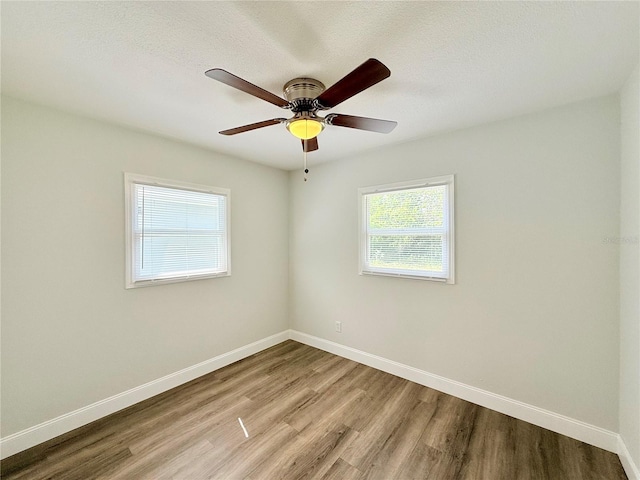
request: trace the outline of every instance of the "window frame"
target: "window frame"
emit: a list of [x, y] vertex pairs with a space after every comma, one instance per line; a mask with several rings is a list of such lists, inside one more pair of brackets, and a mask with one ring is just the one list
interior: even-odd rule
[[[358, 188], [359, 245], [359, 275], [368, 275], [394, 277], [432, 281], [449, 284], [455, 284], [455, 210], [454, 206], [455, 192], [455, 174], [392, 183]], [[448, 230], [446, 234], [448, 250], [448, 274], [447, 278], [434, 276], [392, 272], [374, 268], [367, 264], [368, 232], [368, 213], [366, 207], [366, 196], [371, 194], [406, 190], [424, 187], [433, 187], [442, 185], [448, 185], [448, 191], [446, 207], [448, 216]]]
[[[231, 233], [230, 229], [231, 199], [231, 189], [210, 186], [125, 172], [124, 177], [125, 207], [125, 288], [129, 289], [159, 285], [230, 276], [231, 272]], [[199, 192], [225, 196], [225, 225], [226, 267], [225, 272], [186, 275], [173, 277], [144, 280], [135, 280], [134, 275], [135, 268], [133, 264], [135, 257], [133, 250], [135, 244], [133, 223], [134, 217], [133, 207], [134, 209], [133, 189], [136, 184], [178, 189], [179, 190]]]

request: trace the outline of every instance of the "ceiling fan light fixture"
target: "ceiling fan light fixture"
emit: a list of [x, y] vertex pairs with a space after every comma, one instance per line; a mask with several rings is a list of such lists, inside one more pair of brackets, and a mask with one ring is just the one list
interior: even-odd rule
[[320, 121], [316, 119], [302, 118], [295, 119], [295, 118], [287, 123], [287, 128], [291, 134], [300, 139], [307, 140], [316, 137], [324, 128], [324, 124]]

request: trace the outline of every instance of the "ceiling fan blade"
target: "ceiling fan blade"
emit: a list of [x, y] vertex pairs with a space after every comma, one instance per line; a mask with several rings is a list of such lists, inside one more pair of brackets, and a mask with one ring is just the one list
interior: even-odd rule
[[331, 125], [351, 128], [381, 133], [389, 133], [397, 126], [397, 122], [385, 120], [363, 117], [338, 114], [331, 114], [326, 116], [325, 121]]
[[216, 68], [206, 71], [205, 75], [215, 80], [219, 81], [244, 92], [264, 100], [282, 108], [289, 108], [289, 102], [278, 96], [251, 83], [224, 70]]
[[306, 140], [301, 140], [304, 153], [305, 152], [311, 152], [317, 150], [318, 150], [318, 144], [317, 137], [313, 137], [313, 138]]
[[219, 133], [223, 135], [233, 135], [269, 126], [278, 124], [287, 120], [283, 118], [276, 118], [274, 119], [268, 120], [238, 127], [231, 129], [220, 131]]
[[386, 66], [376, 59], [371, 58], [358, 67], [326, 90], [315, 99], [320, 109], [329, 109], [334, 107], [351, 97], [372, 86], [390, 76], [391, 72]]

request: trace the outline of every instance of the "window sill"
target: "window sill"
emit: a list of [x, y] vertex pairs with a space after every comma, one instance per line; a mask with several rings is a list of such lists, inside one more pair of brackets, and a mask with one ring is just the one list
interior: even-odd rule
[[362, 276], [380, 276], [401, 278], [417, 280], [422, 280], [431, 281], [439, 283], [450, 284], [455, 284], [455, 282], [451, 279], [429, 276], [418, 275], [414, 275], [402, 273], [385, 272], [373, 271], [366, 271], [364, 270], [358, 273]]
[[135, 282], [128, 281], [126, 285], [126, 289], [140, 288], [168, 284], [177, 283], [222, 277], [227, 277], [232, 274], [228, 271], [226, 272], [211, 274], [197, 275], [151, 280], [133, 281]]

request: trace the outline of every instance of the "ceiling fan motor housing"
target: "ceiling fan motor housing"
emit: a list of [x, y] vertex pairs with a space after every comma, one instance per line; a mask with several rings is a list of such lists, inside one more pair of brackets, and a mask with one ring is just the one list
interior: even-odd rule
[[314, 105], [313, 100], [325, 90], [324, 84], [316, 79], [302, 77], [291, 80], [284, 85], [283, 90], [285, 98], [289, 101], [292, 106], [292, 111], [297, 112], [308, 112], [318, 110]]

